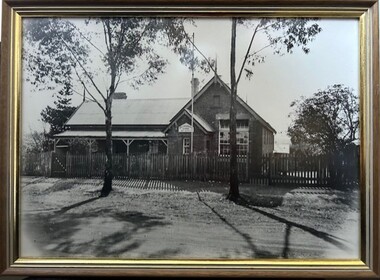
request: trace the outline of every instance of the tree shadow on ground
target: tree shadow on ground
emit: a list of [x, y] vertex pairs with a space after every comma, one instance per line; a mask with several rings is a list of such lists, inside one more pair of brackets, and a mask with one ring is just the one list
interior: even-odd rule
[[236, 233], [242, 237], [248, 245], [249, 249], [253, 252], [251, 257], [268, 258], [276, 258], [279, 256], [268, 251], [260, 249], [256, 246], [249, 235], [241, 231], [235, 226], [228, 221], [212, 207], [206, 202], [202, 199], [198, 192], [197, 194], [200, 202], [201, 202], [211, 210], [219, 219]]
[[284, 200], [284, 196], [289, 193], [300, 187], [298, 186], [270, 186], [270, 188], [267, 186], [263, 186], [259, 185], [255, 186], [246, 185], [242, 184], [240, 188], [241, 195], [245, 200], [249, 202], [250, 205], [261, 207], [272, 208], [277, 207], [282, 205]]
[[340, 242], [345, 240], [335, 236], [308, 226], [298, 223], [290, 221], [286, 219], [265, 211], [254, 206], [248, 201], [242, 198], [236, 203], [239, 205], [246, 208], [256, 212], [265, 216], [286, 225], [287, 229], [290, 233], [290, 228], [293, 227], [298, 228], [313, 235], [314, 236], [327, 242], [333, 245], [341, 249], [346, 251], [350, 249], [344, 243]]
[[[65, 211], [56, 212], [52, 212], [48, 214], [30, 215], [26, 219], [35, 232], [30, 234], [38, 235], [41, 243], [42, 256], [51, 257], [99, 257], [103, 258], [116, 257], [124, 255], [140, 247], [144, 240], [135, 238], [142, 234], [145, 234], [157, 227], [170, 225], [161, 217], [147, 215], [136, 211], [130, 211], [122, 213], [118, 213], [110, 209], [100, 209], [83, 213], [68, 213], [68, 208], [74, 205], [66, 207]], [[100, 235], [101, 231], [108, 225], [103, 225], [102, 229], [90, 228], [103, 222], [108, 222], [110, 227], [115, 226], [115, 230], [105, 230], [104, 234]], [[88, 203], [90, 200], [81, 203]]]
[[[265, 211], [252, 205], [251, 201], [240, 198], [236, 203], [241, 206], [256, 212], [285, 225], [284, 241], [283, 246], [282, 252], [279, 254], [273, 253], [266, 250], [261, 250], [258, 246], [254, 244], [251, 237], [247, 234], [238, 229], [238, 228], [228, 221], [211, 206], [200, 197], [199, 193], [197, 193], [199, 201], [209, 208], [220, 220], [230, 228], [244, 239], [253, 253], [251, 257], [266, 258], [288, 258], [290, 249], [290, 236], [292, 228], [297, 228], [309, 233], [314, 236], [333, 245], [342, 250], [347, 251], [351, 249], [343, 243], [344, 239], [338, 237], [316, 229], [302, 224], [290, 221], [286, 219]], [[253, 203], [257, 203], [257, 200], [253, 200]], [[272, 203], [270, 207], [274, 207]]]
[[62, 208], [61, 209], [56, 211], [56, 214], [62, 214], [70, 210], [86, 204], [94, 201], [98, 199], [99, 199], [99, 197], [95, 197], [93, 198], [92, 198], [76, 203], [73, 204]]

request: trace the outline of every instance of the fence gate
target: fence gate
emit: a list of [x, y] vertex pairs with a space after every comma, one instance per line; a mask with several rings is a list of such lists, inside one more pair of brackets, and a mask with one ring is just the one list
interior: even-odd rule
[[66, 164], [66, 154], [62, 154], [56, 153], [53, 152], [52, 154], [51, 175], [53, 177], [66, 177], [66, 169], [67, 171]]

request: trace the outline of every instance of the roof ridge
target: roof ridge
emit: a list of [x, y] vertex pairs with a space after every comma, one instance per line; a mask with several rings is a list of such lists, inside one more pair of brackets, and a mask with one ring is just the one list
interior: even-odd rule
[[[119, 101], [136, 100], [168, 100], [191, 100], [191, 98], [189, 96], [188, 98], [184, 97], [180, 97], [176, 98], [174, 97], [171, 97], [167, 98], [135, 98], [119, 99], [115, 99], [112, 101]], [[83, 102], [81, 103], [96, 103], [95, 101], [91, 100], [87, 100]]]

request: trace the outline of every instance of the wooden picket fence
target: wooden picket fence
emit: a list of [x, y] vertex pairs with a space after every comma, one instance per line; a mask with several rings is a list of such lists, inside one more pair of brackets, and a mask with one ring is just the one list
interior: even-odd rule
[[[358, 159], [339, 159], [339, 168], [331, 168], [331, 159], [321, 156], [303, 157], [285, 154], [268, 154], [256, 160], [246, 156], [238, 157], [238, 177], [241, 182], [249, 182], [253, 184], [272, 185], [303, 185], [326, 186], [331, 184], [331, 179], [339, 177], [340, 181], [346, 184], [358, 183]], [[132, 178], [174, 180], [203, 180], [228, 181], [230, 173], [230, 156], [222, 156], [213, 154], [189, 155], [145, 154], [134, 155], [113, 154], [113, 169], [115, 178]], [[28, 154], [23, 157], [22, 164], [22, 175], [28, 175], [79, 178], [103, 178], [106, 157], [104, 153], [96, 153], [84, 155], [60, 154], [51, 152], [39, 154]]]
[[[226, 181], [229, 177], [229, 157], [214, 156], [206, 155], [177, 155], [155, 154], [137, 154], [139, 155], [113, 154], [113, 168], [114, 176], [118, 178], [139, 178], [171, 180], [211, 180]], [[74, 155], [66, 154], [66, 177], [102, 177], [104, 173], [104, 167], [106, 162], [106, 158], [105, 154], [80, 155]], [[238, 158], [239, 180], [246, 181], [248, 177], [247, 171], [248, 169], [246, 158]]]
[[50, 152], [45, 152], [41, 153], [29, 153], [22, 155], [21, 162], [21, 174], [31, 176], [44, 176], [46, 177], [51, 176], [51, 171], [52, 153]]
[[321, 156], [303, 157], [285, 154], [276, 154], [272, 155], [267, 155], [262, 157], [261, 174], [267, 178], [269, 185], [289, 184], [294, 185], [317, 185], [321, 186], [329, 184], [330, 175], [328, 167], [329, 163], [326, 157]]

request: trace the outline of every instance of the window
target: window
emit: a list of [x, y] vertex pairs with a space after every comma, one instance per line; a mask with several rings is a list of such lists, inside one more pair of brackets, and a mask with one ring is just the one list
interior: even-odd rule
[[[248, 155], [249, 135], [249, 125], [248, 127], [249, 121], [247, 120], [237, 120], [237, 133], [236, 137], [237, 143], [237, 149], [238, 155]], [[219, 127], [219, 155], [230, 155], [230, 137], [229, 128], [230, 120], [220, 120]]]
[[219, 145], [220, 151], [218, 152], [222, 155], [229, 155], [230, 153], [230, 144], [229, 146], [230, 138], [230, 134], [228, 130], [224, 130], [226, 131], [220, 131], [219, 134]]
[[190, 138], [183, 138], [183, 154], [186, 155], [190, 154]]
[[237, 129], [241, 129], [241, 130], [250, 128], [248, 126], [248, 120], [237, 120]]
[[248, 153], [249, 136], [248, 131], [238, 131], [237, 134], [237, 149], [238, 155], [247, 155]]
[[[240, 120], [236, 120], [237, 131], [238, 130], [248, 130], [249, 128], [249, 121], [246, 119], [242, 120], [238, 119]], [[225, 129], [229, 130], [230, 122], [230, 120], [220, 120], [220, 129]]]
[[229, 127], [230, 121], [228, 120], [220, 120], [220, 129], [227, 129], [228, 131]]

